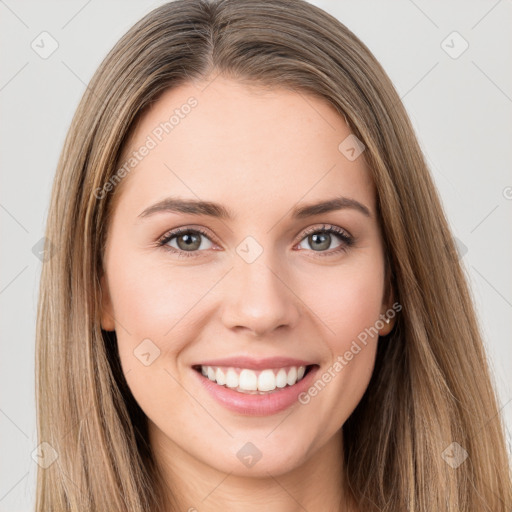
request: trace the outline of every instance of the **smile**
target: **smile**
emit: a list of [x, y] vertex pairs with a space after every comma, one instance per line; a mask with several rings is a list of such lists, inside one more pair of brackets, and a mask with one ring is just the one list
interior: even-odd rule
[[311, 368], [312, 365], [308, 366], [292, 366], [283, 368], [255, 370], [244, 368], [223, 367], [207, 366], [201, 365], [200, 368], [195, 367], [196, 371], [200, 371], [203, 375], [216, 384], [230, 388], [238, 392], [252, 394], [263, 394], [294, 385], [301, 380], [305, 376], [307, 368]]
[[231, 366], [218, 364], [197, 364], [192, 366], [193, 373], [200, 382], [202, 389], [216, 402], [230, 411], [249, 416], [265, 416], [275, 414], [299, 403], [298, 396], [312, 385], [316, 374], [320, 367], [318, 364], [289, 364], [290, 360], [276, 364], [277, 360], [269, 360], [265, 362], [246, 362], [245, 366], [252, 366], [252, 368], [243, 367], [241, 359], [230, 360]]

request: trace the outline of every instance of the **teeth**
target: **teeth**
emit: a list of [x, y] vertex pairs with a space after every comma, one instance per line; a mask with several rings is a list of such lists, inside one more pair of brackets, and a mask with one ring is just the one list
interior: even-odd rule
[[273, 369], [267, 369], [260, 371], [255, 371], [250, 369], [228, 368], [201, 366], [201, 373], [210, 380], [217, 383], [241, 392], [253, 393], [274, 391], [277, 388], [282, 388], [294, 385], [304, 377], [306, 366], [301, 366], [297, 367], [293, 366], [287, 368]]
[[280, 388], [286, 387], [287, 383], [287, 373], [285, 369], [280, 369], [277, 374], [276, 379], [276, 386]]
[[243, 369], [240, 374], [239, 379], [239, 388], [250, 391], [254, 391], [258, 389], [258, 378], [255, 372], [251, 370], [247, 369]]
[[215, 378], [216, 382], [220, 385], [224, 385], [226, 382], [226, 376], [222, 369], [221, 368], [217, 368], [215, 374]]
[[290, 386], [296, 383], [297, 381], [297, 371], [296, 367], [292, 367], [289, 371], [287, 377], [287, 382]]
[[276, 379], [275, 374], [271, 369], [262, 371], [258, 377], [257, 383], [257, 387], [259, 391], [270, 391], [276, 389]]
[[[227, 371], [226, 382], [226, 386], [232, 388], [237, 388], [239, 384], [239, 379], [238, 374], [234, 371], [235, 370], [231, 368]], [[209, 380], [213, 380], [215, 379], [211, 379]]]

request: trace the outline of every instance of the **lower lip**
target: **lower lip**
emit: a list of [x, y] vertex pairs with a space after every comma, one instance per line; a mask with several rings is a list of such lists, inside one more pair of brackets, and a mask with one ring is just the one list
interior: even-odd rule
[[288, 408], [298, 401], [298, 396], [309, 388], [320, 366], [315, 365], [301, 380], [292, 386], [287, 386], [280, 388], [273, 392], [265, 394], [249, 394], [235, 391], [232, 389], [217, 384], [206, 377], [196, 370], [192, 370], [200, 380], [202, 384], [211, 395], [222, 405], [230, 410], [244, 415], [265, 416], [275, 414]]

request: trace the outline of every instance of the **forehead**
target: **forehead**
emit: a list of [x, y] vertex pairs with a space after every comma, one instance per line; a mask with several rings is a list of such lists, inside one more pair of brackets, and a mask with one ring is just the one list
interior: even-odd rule
[[341, 195], [363, 201], [374, 211], [374, 187], [363, 156], [351, 161], [339, 148], [351, 133], [342, 116], [326, 101], [312, 95], [280, 88], [271, 89], [246, 85], [219, 76], [211, 82], [190, 82], [164, 92], [140, 119], [122, 153], [119, 167], [124, 165], [129, 171], [123, 181], [123, 194], [134, 199], [129, 203], [144, 207], [150, 202], [172, 195], [198, 198], [232, 204], [231, 210], [277, 211], [276, 207], [328, 198]]

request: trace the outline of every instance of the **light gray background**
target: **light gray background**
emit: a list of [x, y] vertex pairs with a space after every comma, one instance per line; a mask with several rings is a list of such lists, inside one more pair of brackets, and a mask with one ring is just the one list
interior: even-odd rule
[[[512, 321], [512, 172], [512, 65], [512, 0], [431, 2], [417, 0], [359, 1], [318, 0], [313, 2], [341, 20], [368, 45], [391, 77], [409, 113], [442, 198], [454, 235], [460, 240], [464, 265], [471, 285], [499, 393], [501, 411], [506, 421], [509, 452], [512, 426]], [[42, 238], [54, 171], [71, 118], [89, 79], [110, 48], [131, 25], [162, 2], [122, 1], [30, 1], [0, 0], [0, 158], [1, 166], [0, 217], [2, 233], [0, 291], [2, 354], [0, 361], [0, 440], [0, 512], [31, 511], [35, 502], [36, 466], [30, 455], [37, 445], [34, 394], [34, 344], [37, 292], [41, 264], [31, 249]], [[31, 44], [45, 30], [58, 42], [58, 49], [45, 60], [31, 48]], [[452, 34], [456, 30], [470, 46], [456, 59], [444, 51], [457, 52], [464, 43]]]

